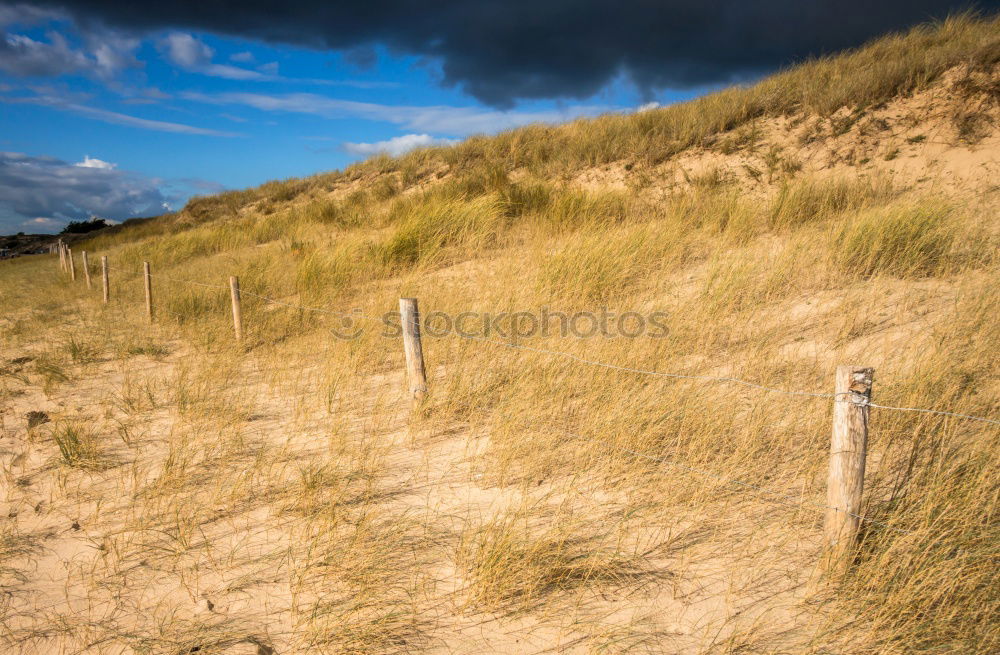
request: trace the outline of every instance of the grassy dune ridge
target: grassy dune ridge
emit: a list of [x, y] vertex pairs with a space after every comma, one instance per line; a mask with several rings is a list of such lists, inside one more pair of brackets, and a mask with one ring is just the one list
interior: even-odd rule
[[[509, 132], [361, 163], [339, 172], [193, 200], [181, 212], [86, 242], [93, 265], [106, 253], [113, 265], [111, 306], [59, 273], [52, 258], [22, 258], [0, 267], [4, 427], [13, 444], [3, 460], [12, 519], [0, 535], [0, 563], [15, 603], [0, 610], [7, 633], [23, 652], [89, 642], [97, 652], [231, 651], [238, 643], [266, 644], [280, 652], [582, 652], [990, 653], [999, 647], [997, 427], [938, 415], [873, 409], [863, 538], [852, 567], [835, 580], [815, 579], [832, 411], [828, 399], [781, 396], [733, 385], [649, 377], [451, 335], [424, 337], [431, 396], [412, 417], [405, 397], [401, 345], [373, 322], [353, 341], [334, 339], [345, 318], [296, 305], [382, 317], [403, 296], [417, 296], [424, 312], [663, 311], [669, 338], [518, 337], [518, 342], [637, 369], [736, 377], [783, 389], [829, 393], [839, 363], [874, 365], [876, 403], [997, 417], [1000, 412], [997, 186], [957, 188], [947, 178], [912, 180], [900, 174], [896, 155], [830, 172], [796, 164], [796, 151], [770, 143], [766, 123], [795, 127], [802, 146], [855, 135], [912, 95], [938, 90], [955, 100], [934, 122], [937, 144], [899, 139], [908, 156], [933, 146], [949, 157], [996, 147], [998, 20], [959, 16], [672, 108]], [[93, 544], [53, 591], [33, 582], [32, 564], [50, 544], [49, 522], [72, 514]], [[675, 158], [693, 153], [774, 161], [767, 177], [712, 166], [672, 183]], [[227, 276], [240, 276], [247, 339], [232, 343]], [[155, 283], [157, 322], [146, 327], [139, 270], [151, 261]], [[628, 173], [623, 185], [580, 184], [579, 173], [613, 163]], [[18, 603], [39, 602], [74, 596], [90, 601], [26, 618]], [[23, 414], [43, 406], [53, 420], [24, 431]]]

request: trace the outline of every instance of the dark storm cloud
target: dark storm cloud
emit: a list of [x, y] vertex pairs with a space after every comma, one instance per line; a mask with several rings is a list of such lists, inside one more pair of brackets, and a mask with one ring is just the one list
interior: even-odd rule
[[117, 27], [137, 29], [181, 28], [323, 49], [352, 50], [378, 42], [397, 52], [439, 58], [446, 84], [456, 84], [484, 102], [504, 107], [519, 98], [586, 97], [596, 92], [619, 73], [625, 73], [645, 89], [719, 83], [770, 70], [802, 58], [858, 45], [871, 37], [972, 6], [989, 12], [998, 9], [998, 0], [967, 1], [919, 0], [476, 0], [366, 0], [362, 2], [250, 0], [237, 3], [226, 0], [176, 0], [153, 3], [112, 0], [40, 0], [35, 3], [69, 10], [81, 21], [98, 21]]
[[47, 231], [71, 220], [87, 219], [94, 216], [117, 220], [163, 213], [166, 208], [166, 199], [152, 180], [116, 170], [113, 165], [100, 160], [87, 158], [75, 165], [52, 157], [42, 157], [10, 152], [0, 152], [0, 233], [22, 230], [31, 231]]

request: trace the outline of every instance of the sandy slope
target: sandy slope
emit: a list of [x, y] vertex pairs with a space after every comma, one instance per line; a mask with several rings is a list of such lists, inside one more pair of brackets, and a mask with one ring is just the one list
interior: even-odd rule
[[[662, 466], [640, 484], [610, 484], [589, 474], [549, 479], [510, 475], [492, 468], [490, 427], [411, 417], [395, 342], [379, 343], [390, 352], [376, 373], [317, 355], [332, 347], [322, 333], [251, 351], [209, 352], [178, 340], [170, 329], [153, 327], [149, 342], [164, 351], [156, 356], [128, 351], [142, 320], [134, 313], [110, 316], [89, 306], [67, 309], [63, 326], [22, 339], [2, 353], [2, 539], [0, 553], [2, 644], [11, 653], [211, 653], [402, 652], [481, 653], [734, 652], [810, 652], [829, 638], [825, 588], [815, 580], [821, 513], [808, 504], [782, 504]], [[969, 143], [957, 141], [951, 116], [963, 106], [950, 77], [927, 91], [872, 111], [833, 136], [801, 116], [762, 122], [749, 146], [688, 152], [653, 171], [634, 169], [629, 162], [579, 173], [575, 184], [628, 188], [653, 196], [711, 173], [735, 178], [747, 193], [771, 194], [767, 167], [793, 166], [820, 175], [887, 173], [903, 186], [949, 193], [972, 204], [995, 192], [1000, 174], [1000, 137], [994, 129]], [[497, 521], [523, 521], [528, 533], [545, 535], [551, 525], [587, 525], [591, 548], [629, 554], [612, 578], [545, 593], [510, 608], [476, 602], [466, 554], [483, 527]], [[881, 314], [873, 312], [836, 353], [881, 356], [913, 338], [913, 325], [948, 311], [957, 291], [948, 282], [888, 283]], [[801, 336], [781, 346], [788, 360], [819, 360], [832, 352], [814, 325], [846, 293], [836, 290], [771, 306], [764, 321], [794, 323]], [[45, 376], [35, 365], [68, 335], [92, 329], [97, 320], [103, 331], [91, 355], [61, 362], [66, 380]], [[79, 429], [95, 450], [82, 466], [65, 464], [52, 437], [68, 425]], [[812, 502], [815, 473], [771, 489]], [[659, 507], [660, 480], [667, 477], [678, 498], [698, 498]], [[535, 434], [553, 435], [553, 426], [529, 424], [518, 437], [529, 449]], [[439, 280], [466, 277], [470, 264], [436, 272]], [[50, 421], [28, 429], [26, 414], [43, 411]], [[447, 385], [448, 363], [437, 364], [435, 384]], [[979, 107], [995, 118], [996, 106]]]
[[[307, 652], [309, 614], [301, 608], [322, 599], [345, 571], [302, 581], [311, 540], [331, 537], [294, 506], [306, 502], [293, 490], [298, 472], [325, 464], [345, 465], [342, 449], [369, 454], [375, 465], [353, 463], [355, 474], [373, 476], [365, 491], [342, 489], [366, 498], [364, 513], [380, 524], [372, 538], [413, 539], [420, 550], [392, 546], [370, 574], [398, 576], [422, 624], [394, 630], [429, 652], [470, 653], [591, 652], [601, 644], [695, 652], [708, 643], [723, 643], [735, 632], [753, 629], [774, 638], [802, 623], [804, 584], [812, 573], [816, 540], [785, 528], [787, 522], [814, 525], [815, 514], [740, 501], [739, 519], [705, 516], [710, 507], [676, 514], [668, 523], [643, 526], [626, 536], [653, 550], [646, 571], [598, 593], [571, 593], [534, 611], [508, 616], [471, 609], [454, 553], [464, 530], [517, 506], [544, 504], [597, 519], [621, 505], [622, 499], [597, 491], [585, 480], [497, 488], [476, 468], [476, 454], [490, 438], [471, 428], [409, 431], [402, 376], [395, 371], [340, 399], [335, 415], [308, 410], [317, 371], [294, 359], [283, 372], [247, 357], [226, 402], [210, 411], [238, 416], [178, 416], [177, 408], [131, 397], [151, 388], [154, 399], [176, 382], [177, 371], [210, 365], [201, 357], [171, 342], [172, 353], [159, 362], [144, 357], [88, 363], [83, 381], [48, 395], [33, 385], [11, 384], [21, 392], [5, 407], [3, 448], [5, 508], [9, 530], [25, 553], [5, 561], [5, 641], [15, 653], [180, 651], [215, 644], [219, 652]], [[70, 420], [98, 427], [103, 463], [94, 471], [61, 467], [45, 434], [51, 423], [25, 431], [24, 414], [44, 410], [55, 424]], [[116, 426], [129, 432], [128, 445], [115, 437]], [[383, 649], [410, 651], [402, 642]], [[349, 529], [335, 538], [360, 538]], [[391, 592], [378, 602], [400, 602]]]

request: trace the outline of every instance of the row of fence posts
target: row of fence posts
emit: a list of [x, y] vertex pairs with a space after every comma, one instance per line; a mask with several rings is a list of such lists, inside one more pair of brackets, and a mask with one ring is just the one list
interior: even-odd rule
[[[828, 569], [838, 569], [847, 562], [860, 533], [863, 489], [868, 435], [869, 408], [874, 372], [872, 368], [856, 366], [839, 366], [836, 371], [832, 434], [829, 464], [826, 511], [824, 526], [824, 566]], [[427, 396], [428, 386], [422, 347], [418, 302], [417, 298], [401, 298], [399, 302], [405, 362], [409, 392], [414, 406], [419, 406]], [[230, 276], [230, 290], [233, 322], [236, 341], [242, 342], [244, 335], [239, 277]], [[150, 322], [154, 316], [150, 262], [143, 262], [143, 273], [146, 315]], [[60, 240], [58, 246], [61, 269], [75, 282], [76, 272], [72, 250]], [[108, 256], [101, 256], [103, 303], [108, 305], [110, 298]], [[91, 288], [88, 252], [82, 251], [82, 262], [87, 288]]]
[[[76, 281], [76, 269], [72, 254], [72, 250], [60, 239], [54, 247], [57, 251], [59, 255], [60, 267], [63, 272], [68, 272], [72, 281]], [[110, 299], [109, 278], [107, 256], [101, 256], [102, 280], [102, 295], [104, 304], [108, 304]], [[92, 282], [90, 269], [88, 251], [82, 251], [81, 258], [85, 281], [88, 290], [92, 289]]]

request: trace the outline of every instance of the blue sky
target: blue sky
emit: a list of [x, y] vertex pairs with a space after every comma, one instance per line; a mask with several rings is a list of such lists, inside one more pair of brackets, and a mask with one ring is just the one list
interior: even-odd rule
[[[491, 133], [535, 121], [554, 122], [609, 111], [630, 111], [651, 100], [666, 103], [695, 96], [701, 89], [644, 94], [620, 76], [591, 97], [573, 101], [534, 99], [503, 110], [487, 106], [454, 87], [443, 86], [439, 66], [430, 58], [392, 54], [376, 45], [362, 54], [315, 50], [169, 28], [133, 37], [111, 29], [88, 32], [63, 15], [44, 13], [22, 15], [10, 10], [5, 17], [8, 44], [20, 46], [20, 61], [0, 63], [0, 150], [21, 156], [19, 160], [0, 160], [0, 166], [37, 167], [30, 180], [41, 187], [31, 193], [60, 192], [53, 188], [84, 174], [96, 177], [79, 183], [83, 195], [107, 185], [114, 202], [85, 202], [69, 197], [48, 204], [0, 197], [0, 233], [58, 231], [70, 220], [92, 215], [116, 219], [179, 208], [191, 195], [260, 184], [264, 181], [337, 169], [382, 150], [395, 154], [415, 145], [450, 142], [477, 133]], [[19, 196], [29, 184], [19, 177], [6, 194]]]

